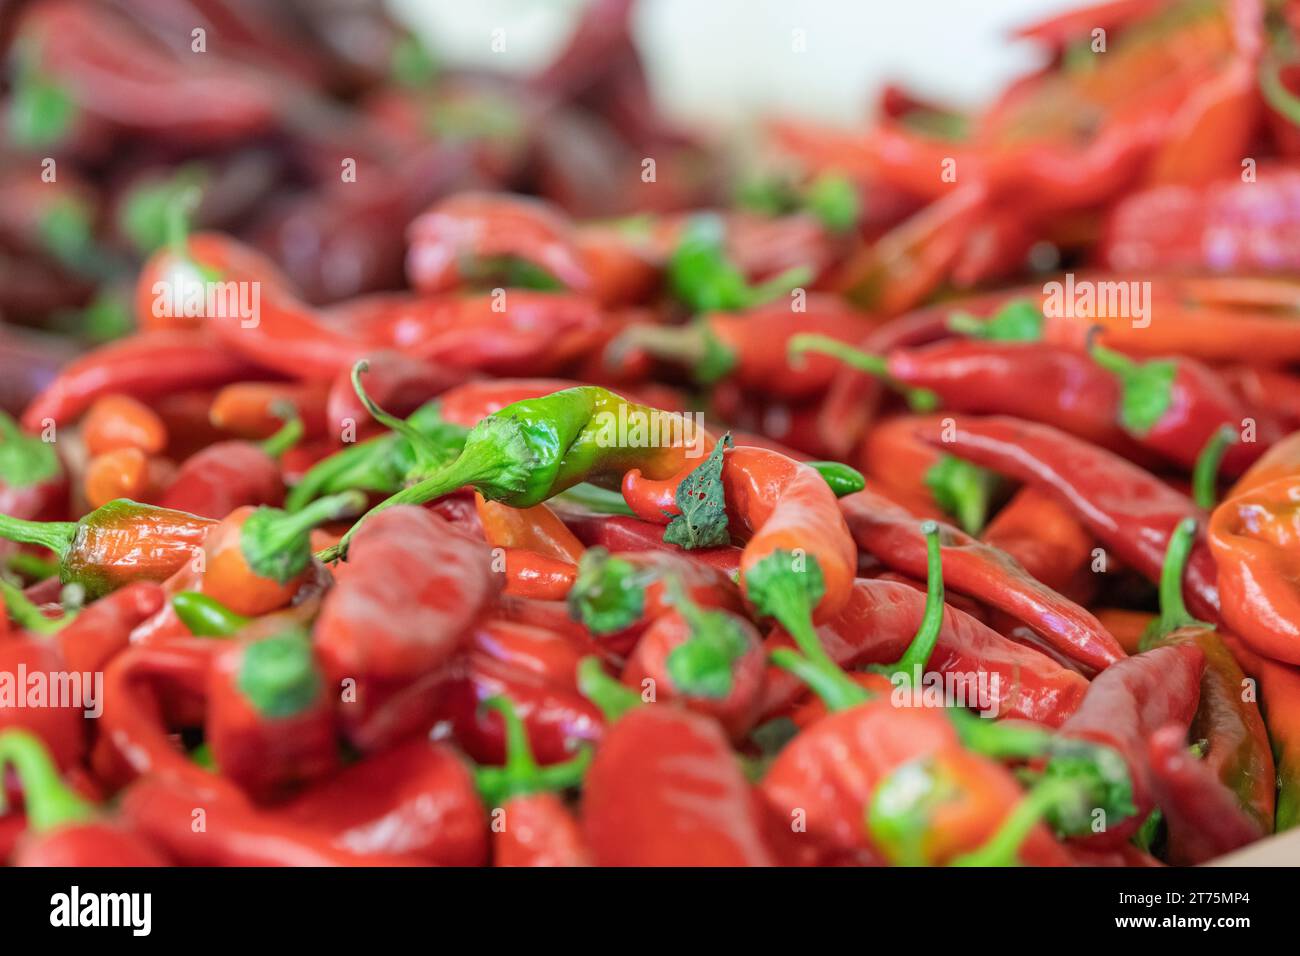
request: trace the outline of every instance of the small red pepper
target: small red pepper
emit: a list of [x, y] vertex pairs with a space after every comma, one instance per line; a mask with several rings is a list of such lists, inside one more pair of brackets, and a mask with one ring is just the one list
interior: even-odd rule
[[555, 791], [578, 786], [591, 762], [591, 748], [586, 746], [571, 760], [542, 767], [537, 764], [530, 749], [527, 730], [508, 698], [494, 697], [484, 701], [484, 706], [498, 712], [505, 723], [507, 753], [502, 767], [479, 767], [475, 773], [477, 786], [492, 817], [494, 865], [511, 867], [564, 866], [585, 866], [590, 864], [590, 852], [577, 822]]
[[[70, 867], [147, 867], [168, 865], [169, 861], [131, 828], [103, 817], [97, 808], [67, 786], [60, 777], [57, 765], [38, 737], [17, 729], [9, 729], [0, 734], [0, 779], [12, 768], [20, 781], [28, 831], [18, 842], [10, 863], [19, 866]], [[0, 815], [4, 812], [5, 793], [0, 787]]]

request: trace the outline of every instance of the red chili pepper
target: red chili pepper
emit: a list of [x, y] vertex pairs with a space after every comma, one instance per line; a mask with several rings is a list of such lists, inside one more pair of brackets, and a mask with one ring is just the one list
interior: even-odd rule
[[302, 420], [293, 416], [272, 436], [259, 443], [236, 440], [212, 444], [195, 453], [180, 466], [175, 479], [162, 497], [161, 504], [165, 507], [219, 520], [231, 515], [236, 509], [251, 506], [278, 506], [284, 501], [285, 485], [278, 459], [302, 438]]
[[774, 866], [774, 855], [764, 841], [763, 827], [744, 776], [721, 727], [711, 718], [668, 704], [655, 704], [634, 709], [617, 720], [599, 745], [584, 784], [583, 826], [597, 866]]
[[[926, 668], [940, 674], [987, 675], [987, 699], [979, 699], [979, 705], [999, 716], [1021, 718], [1056, 727], [1077, 708], [1088, 687], [1087, 679], [1031, 648], [1010, 640], [959, 609], [949, 606], [944, 610], [937, 641]], [[857, 579], [849, 603], [837, 617], [818, 628], [817, 637], [832, 661], [842, 667], [852, 668], [870, 664], [886, 665], [902, 658], [924, 618], [926, 595], [910, 584], [883, 580]], [[763, 715], [768, 717], [786, 712], [805, 694], [801, 681], [774, 667], [768, 669], [764, 694]], [[793, 639], [778, 627], [766, 639], [767, 650], [791, 647]], [[980, 686], [969, 688], [970, 697], [980, 697]]]
[[[981, 540], [1009, 555], [1028, 573], [1052, 590], [1073, 597], [1082, 603], [1082, 595], [1090, 595], [1095, 589], [1090, 564], [1095, 543], [1093, 538], [1066, 508], [1045, 492], [1033, 486], [1025, 486], [1016, 492], [1011, 499], [993, 518], [985, 529]], [[1121, 646], [1131, 653], [1121, 638]], [[1103, 620], [1103, 628], [1110, 629]]]
[[671, 588], [679, 585], [688, 599], [699, 606], [737, 612], [743, 612], [743, 601], [732, 573], [690, 559], [696, 552], [627, 551], [611, 555], [603, 549], [589, 551], [580, 564], [578, 577], [568, 596], [568, 606], [574, 619], [581, 622], [601, 645], [619, 655], [627, 655], [655, 621], [672, 610]]
[[364, 493], [350, 492], [341, 495], [318, 499], [292, 515], [275, 508], [243, 506], [233, 511], [210, 531], [204, 543], [203, 552], [205, 557], [200, 590], [237, 614], [253, 617], [287, 606], [313, 574], [310, 532], [318, 524], [363, 511], [366, 501]]
[[81, 437], [89, 454], [95, 456], [121, 448], [137, 449], [147, 454], [156, 455], [163, 452], [168, 442], [166, 426], [157, 413], [139, 400], [126, 395], [108, 394], [97, 399], [90, 408], [81, 426]]
[[1191, 730], [1204, 743], [1205, 751], [1204, 767], [1236, 797], [1240, 813], [1247, 815], [1261, 832], [1269, 831], [1274, 817], [1277, 779], [1267, 731], [1254, 697], [1244, 692], [1247, 682], [1242, 669], [1227, 646], [1224, 634], [1211, 626], [1193, 619], [1183, 604], [1180, 583], [1196, 530], [1190, 520], [1180, 523], [1171, 540], [1160, 584], [1161, 618], [1143, 638], [1143, 646], [1183, 643], [1195, 644], [1205, 656], [1205, 669], [1201, 680], [1200, 703]]
[[413, 288], [425, 293], [449, 291], [471, 281], [492, 280], [497, 272], [509, 275], [508, 269], [520, 263], [540, 269], [558, 282], [578, 292], [586, 291], [592, 284], [577, 246], [572, 226], [562, 214], [535, 198], [473, 192], [454, 195], [441, 200], [408, 226], [407, 274]]
[[539, 767], [530, 748], [527, 729], [507, 697], [495, 697], [485, 701], [483, 706], [497, 711], [505, 722], [507, 747], [506, 761], [502, 767], [479, 767], [476, 772], [476, 782], [493, 819], [493, 856], [495, 866], [583, 866], [590, 864], [590, 854], [577, 822], [554, 791], [577, 786], [591, 761], [591, 749], [586, 747], [572, 760]]
[[1117, 204], [1109, 217], [1099, 251], [1101, 261], [1117, 271], [1206, 271], [1241, 274], [1274, 271], [1292, 271], [1300, 261], [1300, 222], [1290, 213], [1279, 215], [1279, 210], [1293, 210], [1300, 199], [1300, 171], [1292, 167], [1271, 167], [1266, 164], [1252, 181], [1246, 183], [1238, 173], [1207, 184], [1183, 185], [1160, 185], [1128, 194]]
[[[16, 772], [22, 788], [27, 832], [17, 843], [10, 863], [17, 866], [108, 867], [167, 866], [169, 861], [144, 839], [128, 827], [102, 817], [98, 809], [68, 786], [60, 777], [58, 767], [38, 737], [17, 729], [9, 729], [0, 734], [0, 777], [11, 769]], [[0, 788], [0, 813], [6, 800]]]
[[81, 584], [88, 596], [95, 597], [138, 580], [164, 581], [196, 555], [215, 523], [209, 519], [178, 511], [119, 499], [91, 512], [76, 522], [29, 522], [0, 514], [0, 537], [46, 547], [56, 554], [63, 582]]
[[1236, 442], [1223, 458], [1223, 472], [1237, 476], [1281, 434], [1274, 420], [1261, 419], [1234, 396], [1221, 376], [1212, 369], [1185, 357], [1137, 362], [1121, 354], [1094, 344], [1090, 350], [1096, 363], [1114, 374], [1123, 389], [1117, 420], [1134, 439], [1177, 464], [1192, 468], [1209, 439], [1224, 425], [1240, 430], [1255, 422], [1257, 434], [1251, 442]]
[[1196, 758], [1188, 748], [1185, 731], [1178, 723], [1158, 730], [1150, 737], [1147, 759], [1151, 769], [1151, 783], [1168, 829], [1168, 859], [1171, 864], [1189, 866], [1199, 865], [1259, 839], [1267, 831], [1243, 810], [1236, 797], [1219, 779], [1212, 769]]
[[211, 663], [221, 648], [221, 643], [205, 639], [182, 638], [127, 648], [116, 655], [105, 668], [103, 687], [104, 702], [99, 737], [90, 763], [98, 778], [115, 787], [149, 774], [195, 780], [208, 789], [231, 786], [189, 760], [170, 740], [161, 707], [163, 693], [179, 691], [201, 700], [206, 694]]
[[[181, 65], [178, 57], [123, 16], [108, 8], [63, 0], [31, 9], [20, 25], [24, 42], [31, 45], [35, 61], [30, 68], [53, 85], [67, 103], [68, 125], [82, 116], [111, 128], [180, 145], [197, 146], [236, 142], [268, 131], [279, 113], [271, 89], [256, 73], [213, 52], [203, 63]], [[71, 129], [50, 131], [42, 145], [59, 142]]]
[[214, 657], [209, 671], [205, 738], [221, 773], [256, 798], [267, 798], [300, 783], [313, 781], [330, 773], [338, 763], [335, 708], [306, 633], [269, 620], [252, 633], [246, 628], [237, 642], [226, 646]]
[[[1030, 576], [1003, 553], [976, 540], [950, 526], [941, 526], [944, 580], [948, 586], [1007, 613], [1026, 624], [1055, 649], [1092, 670], [1099, 671], [1125, 656], [1123, 650], [1092, 614]], [[918, 523], [901, 509], [865, 490], [839, 501], [857, 544], [889, 566], [915, 577], [925, 574], [925, 542]]]
[[565, 523], [588, 548], [603, 548], [615, 554], [657, 551], [682, 557], [694, 563], [714, 568], [734, 579], [738, 576], [742, 549], [729, 545], [684, 551], [679, 547], [663, 540], [663, 525], [630, 517], [589, 513], [577, 513], [566, 510], [563, 514]]
[[336, 846], [331, 833], [304, 825], [291, 823], [275, 812], [254, 809], [240, 793], [227, 789], [217, 790], [198, 782], [151, 776], [137, 781], [123, 795], [120, 808], [125, 819], [183, 866], [420, 866], [424, 861], [419, 856], [381, 852], [354, 851]]
[[1146, 818], [1156, 803], [1147, 743], [1156, 731], [1173, 723], [1185, 733], [1197, 708], [1204, 655], [1195, 644], [1170, 644], [1128, 658], [1105, 670], [1093, 681], [1078, 710], [1059, 728], [1061, 738], [1091, 741], [1112, 748], [1125, 762], [1132, 787], [1132, 812], [1119, 820], [1108, 819], [1085, 840], [1089, 846], [1112, 847], [1126, 842]]
[[355, 763], [269, 811], [289, 823], [328, 835], [335, 848], [358, 854], [400, 854], [417, 856], [436, 866], [482, 866], [488, 859], [487, 820], [471, 775], [462, 758], [448, 747], [425, 740], [409, 740]]
[[155, 582], [140, 581], [128, 585], [89, 604], [59, 630], [57, 640], [67, 671], [82, 673], [95, 673], [103, 670], [118, 653], [128, 647], [132, 631], [162, 608], [166, 599], [164, 588]]
[[263, 375], [256, 366], [218, 346], [208, 334], [177, 330], [144, 332], [105, 345], [63, 367], [57, 378], [32, 400], [23, 413], [22, 424], [30, 432], [40, 432], [48, 421], [69, 425], [102, 396], [117, 393], [148, 401], [183, 390], [223, 385], [230, 382], [259, 378]]
[[845, 306], [838, 298], [813, 293], [803, 309], [795, 310], [787, 300], [766, 304], [738, 313], [717, 312], [706, 314], [687, 326], [643, 324], [630, 326], [612, 345], [616, 353], [639, 348], [658, 358], [686, 367], [695, 381], [709, 385], [726, 378], [743, 388], [756, 389], [781, 397], [798, 398], [820, 394], [837, 372], [834, 362], [817, 356], [803, 361], [790, 361], [787, 344], [798, 335], [815, 334], [843, 344], [859, 340], [868, 326], [865, 316]]
[[[981, 418], [962, 416], [951, 429], [932, 429], [923, 436], [931, 444], [1020, 481], [1042, 488], [1071, 510], [1096, 538], [1127, 564], [1152, 581], [1158, 581], [1170, 537], [1182, 518], [1200, 516], [1194, 502], [1143, 470], [1111, 453], [1046, 426], [1002, 417]], [[1192, 613], [1213, 620], [1218, 618], [1219, 597], [1212, 555], [1200, 544], [1192, 553], [1184, 586]]]
[[452, 532], [446, 522], [421, 508], [398, 506], [373, 515], [354, 538], [346, 570], [326, 597], [313, 634], [329, 682], [336, 686], [344, 679], [408, 682], [438, 669], [464, 644], [472, 621], [492, 598], [502, 582], [491, 570], [488, 548]]
[[[341, 433], [332, 430], [332, 419], [328, 419], [326, 410], [327, 388], [323, 383], [283, 383], [239, 382], [224, 387], [212, 399], [207, 417], [211, 425], [222, 432], [247, 440], [263, 440], [271, 437], [284, 426], [286, 413], [290, 411], [303, 422], [303, 439], [311, 440], [328, 435], [336, 437]], [[355, 421], [364, 422], [368, 417], [363, 415]]]
[[1264, 713], [1274, 756], [1278, 787], [1274, 828], [1280, 832], [1300, 825], [1300, 702], [1300, 670], [1258, 655], [1231, 633], [1223, 636], [1234, 657], [1257, 684], [1259, 702]]
[[[71, 768], [77, 764], [87, 749], [84, 715], [90, 700], [61, 700], [59, 679], [69, 668], [63, 657], [52, 643], [33, 635], [0, 636], [0, 673], [7, 675], [12, 684], [9, 695], [13, 699], [0, 706], [0, 731], [20, 728], [34, 734], [50, 751], [59, 768]], [[79, 680], [93, 678], [92, 674], [77, 674]], [[83, 696], [93, 689], [82, 686]], [[41, 682], [33, 686], [32, 680]]]
[[[47, 521], [64, 517], [68, 504], [68, 481], [54, 444], [22, 433], [12, 418], [0, 411], [0, 513], [20, 520]], [[7, 555], [14, 548], [6, 543], [0, 543], [0, 556]]]
[[594, 300], [576, 294], [541, 292], [524, 289], [505, 289], [490, 293], [420, 300], [411, 307], [394, 313], [384, 325], [371, 333], [371, 348], [394, 349], [423, 360], [437, 362], [453, 368], [505, 376], [558, 373], [574, 361], [586, 346], [586, 337], [600, 328], [604, 315]]
[[743, 617], [724, 610], [708, 610], [691, 600], [682, 583], [670, 578], [671, 610], [657, 615], [638, 640], [619, 678], [624, 684], [659, 701], [677, 700], [688, 708], [715, 718], [734, 741], [742, 741], [759, 721], [766, 667], [762, 641], [754, 627]]

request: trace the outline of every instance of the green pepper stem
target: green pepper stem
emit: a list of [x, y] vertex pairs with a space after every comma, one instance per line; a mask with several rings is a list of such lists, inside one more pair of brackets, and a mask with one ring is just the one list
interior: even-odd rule
[[1052, 740], [1052, 734], [1035, 726], [1012, 724], [981, 717], [961, 707], [951, 707], [946, 710], [964, 746], [973, 751], [995, 759], [1019, 759], [1037, 757], [1047, 752]]
[[1086, 349], [1093, 360], [1102, 368], [1116, 375], [1123, 381], [1127, 381], [1141, 371], [1141, 364], [1121, 353], [1101, 345], [1097, 340], [1104, 329], [1100, 326], [1094, 326], [1089, 330]]
[[357, 514], [364, 508], [368, 497], [361, 491], [353, 490], [317, 499], [295, 513], [268, 508], [275, 516], [258, 526], [259, 548], [272, 553], [282, 552], [292, 548], [302, 536], [322, 524]]
[[322, 683], [310, 640], [305, 633], [290, 631], [251, 642], [245, 646], [237, 677], [238, 688], [253, 709], [266, 718], [287, 718], [299, 715], [315, 704], [320, 698]]
[[190, 214], [196, 209], [201, 198], [201, 190], [196, 186], [191, 186], [177, 192], [167, 208], [165, 231], [166, 244], [172, 255], [181, 260], [189, 260], [188, 242], [190, 223]]
[[498, 807], [514, 798], [531, 794], [572, 788], [579, 785], [592, 759], [591, 747], [584, 747], [570, 760], [542, 767], [538, 765], [529, 742], [527, 730], [512, 701], [500, 694], [484, 700], [482, 706], [501, 715], [505, 729], [506, 761], [502, 767], [476, 767], [475, 772], [476, 784], [486, 804], [491, 807]]
[[32, 553], [20, 551], [9, 556], [4, 563], [8, 569], [30, 580], [39, 581], [58, 576], [59, 572], [58, 562], [47, 560]]
[[843, 711], [872, 700], [872, 694], [847, 676], [838, 666], [832, 671], [814, 662], [804, 655], [790, 648], [779, 648], [770, 652], [769, 659], [775, 665], [793, 674], [809, 686], [832, 712]]
[[260, 448], [272, 459], [278, 459], [300, 442], [305, 434], [305, 426], [296, 408], [291, 402], [277, 402], [273, 412], [284, 421], [283, 426], [273, 434], [261, 442]]
[[76, 612], [67, 613], [62, 618], [52, 619], [45, 616], [34, 603], [30, 601], [22, 590], [0, 575], [0, 593], [3, 597], [3, 604], [19, 626], [34, 634], [50, 635], [58, 632], [74, 619]]
[[613, 723], [628, 711], [641, 705], [642, 701], [639, 695], [606, 673], [599, 659], [594, 656], [586, 656], [577, 665], [577, 681], [580, 692], [600, 709], [609, 723]]
[[913, 388], [901, 383], [890, 373], [887, 360], [883, 357], [861, 350], [829, 336], [810, 333], [802, 333], [791, 337], [788, 346], [788, 354], [792, 363], [799, 357], [809, 352], [814, 352], [832, 357], [855, 369], [871, 375], [902, 395], [914, 411], [932, 411], [939, 403], [937, 395], [932, 390]]
[[949, 316], [945, 323], [949, 330], [958, 334], [981, 339], [986, 333], [985, 322], [968, 313], [958, 312]]
[[1183, 578], [1187, 562], [1194, 545], [1197, 523], [1194, 518], [1185, 518], [1178, 523], [1170, 537], [1161, 573], [1159, 585], [1160, 615], [1157, 626], [1152, 634], [1143, 638], [1143, 644], [1151, 644], [1180, 628], [1190, 626], [1209, 626], [1195, 619], [1186, 608], [1183, 593]]
[[940, 636], [945, 608], [945, 591], [943, 578], [941, 546], [938, 523], [926, 520], [920, 528], [926, 540], [927, 560], [927, 591], [923, 617], [916, 633], [903, 655], [889, 670], [894, 674], [904, 674], [909, 681], [914, 674], [924, 670], [928, 663]]
[[984, 844], [972, 851], [953, 858], [948, 865], [962, 867], [1003, 867], [1020, 865], [1019, 852], [1023, 844], [1043, 817], [1062, 800], [1074, 796], [1077, 789], [1065, 781], [1046, 777], [1035, 785], [1004, 819], [998, 829]]
[[750, 288], [747, 298], [750, 306], [759, 305], [786, 293], [795, 288], [806, 284], [814, 278], [814, 272], [807, 266], [795, 266], [764, 282]]
[[647, 352], [654, 357], [693, 369], [704, 361], [708, 353], [708, 347], [703, 326], [693, 323], [682, 325], [633, 324], [629, 326], [615, 338], [608, 351], [615, 361], [619, 361], [629, 353], [638, 350]]
[[1208, 511], [1213, 509], [1217, 502], [1217, 489], [1218, 471], [1229, 446], [1239, 440], [1236, 428], [1226, 424], [1216, 430], [1197, 457], [1194, 467], [1192, 485], [1194, 500], [1198, 507]]
[[421, 504], [448, 494], [468, 485], [494, 477], [501, 468], [500, 458], [484, 461], [481, 456], [471, 453], [462, 453], [457, 459], [419, 482], [399, 491], [373, 507], [360, 518], [335, 546], [323, 550], [316, 555], [319, 559], [326, 562], [338, 560], [346, 555], [351, 539], [364, 522], [377, 513], [393, 506], [404, 504]]
[[351, 487], [363, 490], [389, 492], [396, 491], [401, 486], [390, 482], [388, 471], [375, 461], [391, 453], [391, 445], [399, 439], [395, 435], [385, 434], [362, 443], [341, 449], [312, 466], [286, 496], [284, 510], [291, 512], [301, 511], [310, 501], [325, 493], [348, 490], [348, 485], [341, 485], [340, 479], [348, 480]]
[[363, 359], [356, 363], [351, 372], [351, 379], [354, 390], [358, 398], [374, 420], [407, 440], [413, 448], [435, 460], [441, 452], [434, 443], [409, 422], [391, 414], [378, 405], [369, 395], [361, 381], [361, 375], [370, 369], [369, 361]]
[[[23, 791], [24, 808], [29, 827], [37, 832], [45, 832], [60, 826], [88, 821], [97, 815], [96, 807], [75, 793], [61, 778], [58, 768], [45, 745], [37, 736], [23, 729], [13, 728], [0, 733], [0, 780], [4, 779], [6, 770], [12, 766], [18, 777]], [[4, 788], [0, 787], [0, 814], [6, 810]]]
[[70, 548], [78, 529], [78, 524], [74, 522], [39, 522], [22, 519], [0, 513], [0, 537], [16, 542], [41, 546], [52, 551], [62, 559]]

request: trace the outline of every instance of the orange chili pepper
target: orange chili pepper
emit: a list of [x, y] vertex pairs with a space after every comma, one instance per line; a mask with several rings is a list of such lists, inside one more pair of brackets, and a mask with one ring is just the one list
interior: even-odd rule
[[176, 465], [168, 459], [153, 456], [136, 447], [122, 447], [99, 454], [88, 464], [84, 479], [84, 492], [90, 508], [97, 508], [115, 499], [124, 498], [151, 504], [157, 501], [176, 474]]
[[95, 399], [82, 425], [82, 439], [88, 451], [93, 457], [122, 448], [135, 448], [152, 456], [161, 453], [168, 444], [167, 427], [159, 415], [141, 401], [128, 395], [112, 394]]

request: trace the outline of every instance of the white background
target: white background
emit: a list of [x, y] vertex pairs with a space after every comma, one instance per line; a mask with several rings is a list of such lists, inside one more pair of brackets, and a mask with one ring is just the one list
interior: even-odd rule
[[[917, 90], [964, 106], [988, 100], [1009, 80], [1037, 63], [1034, 47], [1008, 39], [1009, 28], [1085, 4], [1088, 0], [677, 0], [641, 0], [634, 28], [658, 97], [669, 113], [697, 122], [745, 124], [759, 115], [777, 113], [851, 126], [860, 125], [872, 92], [888, 80], [900, 80]], [[395, 10], [427, 36], [432, 48], [446, 61], [517, 71], [539, 66], [563, 41], [584, 0], [390, 0]], [[494, 54], [490, 47], [493, 29], [504, 29], [506, 51]], [[792, 30], [805, 30], [807, 51], [792, 52]]]

